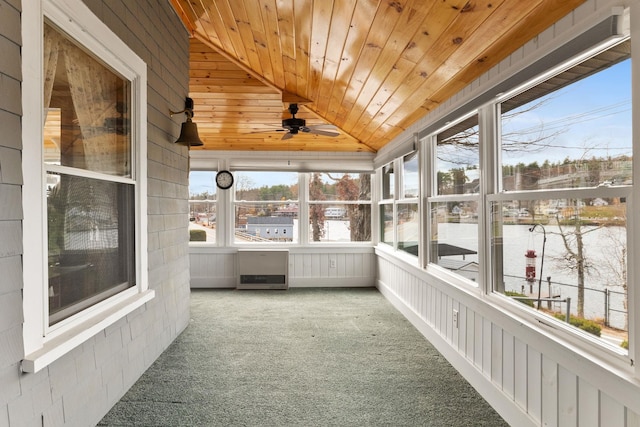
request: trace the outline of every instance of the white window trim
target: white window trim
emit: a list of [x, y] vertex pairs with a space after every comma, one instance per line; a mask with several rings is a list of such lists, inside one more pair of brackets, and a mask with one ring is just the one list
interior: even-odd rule
[[[299, 188], [305, 189], [303, 194], [305, 202], [301, 204], [300, 215], [304, 215], [304, 218], [309, 218], [309, 205], [316, 205], [337, 206], [360, 205], [369, 205], [371, 210], [374, 210], [373, 197], [371, 193], [369, 200], [311, 200], [309, 192], [309, 185], [312, 173], [323, 173], [348, 174], [353, 175], [366, 173], [371, 175], [371, 185], [373, 188], [375, 172], [371, 172], [357, 171], [353, 172], [343, 171], [336, 172], [329, 170], [324, 171], [310, 172], [300, 172], [300, 179]], [[322, 246], [343, 247], [364, 246], [369, 247], [373, 247], [373, 223], [370, 224], [372, 238], [368, 241], [353, 241], [345, 242], [323, 241], [313, 241], [310, 237], [310, 231], [308, 226], [300, 227], [300, 237], [304, 243], [303, 246], [311, 246], [318, 247]]]
[[[574, 198], [609, 197], [613, 195], [627, 198], [628, 211], [633, 211], [640, 189], [639, 185], [601, 188], [547, 189], [535, 191], [499, 191], [500, 150], [496, 144], [483, 141], [498, 141], [500, 132], [498, 106], [507, 97], [540, 83], [541, 77], [534, 77], [513, 88], [468, 111], [456, 110], [441, 121], [421, 132], [420, 146], [422, 153], [421, 204], [423, 211], [421, 217], [423, 230], [420, 270], [454, 288], [475, 292], [489, 304], [536, 329], [543, 330], [545, 334], [581, 356], [599, 359], [602, 364], [624, 376], [631, 375], [637, 378], [640, 371], [637, 363], [640, 334], [637, 321], [640, 304], [636, 287], [630, 285], [627, 291], [629, 304], [629, 352], [624, 350], [535, 311], [524, 310], [519, 303], [492, 291], [491, 231], [492, 227], [489, 209], [491, 203], [503, 201], [556, 198], [566, 198], [569, 193]], [[430, 263], [428, 259], [430, 229], [431, 225], [429, 203], [457, 200], [476, 200], [479, 204], [479, 281], [471, 288], [464, 278]], [[438, 134], [452, 125], [467, 118], [477, 113], [480, 135], [481, 192], [471, 195], [437, 195], [435, 176], [424, 171], [435, 171], [435, 139]], [[553, 73], [571, 66], [598, 52], [605, 50], [628, 36], [628, 26], [623, 23], [622, 28], [627, 28], [622, 33], [595, 44], [583, 52], [568, 58], [552, 68]], [[629, 253], [628, 268], [628, 284], [634, 284], [635, 268], [640, 258], [640, 251], [634, 249], [638, 234], [636, 222], [629, 220], [627, 227]], [[395, 251], [396, 239], [394, 235], [394, 246], [377, 244], [376, 254], [388, 254], [397, 259], [403, 259], [400, 252]], [[640, 49], [640, 42], [636, 43], [640, 33], [631, 31], [633, 53]], [[378, 205], [396, 203], [398, 198], [378, 200]], [[634, 183], [638, 182], [639, 163], [634, 163]], [[398, 156], [384, 164], [401, 164], [402, 156]], [[634, 137], [633, 151], [636, 155], [640, 146]], [[640, 109], [633, 108], [634, 118], [640, 115]], [[640, 17], [640, 8], [632, 8], [632, 12]], [[381, 181], [382, 169], [378, 168], [376, 177]], [[632, 79], [638, 74], [638, 68], [634, 68]], [[635, 87], [633, 91], [634, 101], [638, 92]], [[626, 21], [626, 14], [621, 18]], [[472, 99], [471, 106], [476, 106]]]
[[[627, 287], [629, 325], [628, 338], [630, 346], [628, 351], [538, 311], [525, 309], [517, 302], [493, 290], [493, 280], [488, 271], [483, 275], [486, 281], [483, 291], [488, 301], [505, 312], [528, 323], [541, 330], [550, 337], [573, 349], [577, 354], [590, 359], [596, 358], [604, 365], [611, 367], [624, 375], [638, 375], [633, 358], [638, 344], [634, 342], [635, 309], [638, 304], [634, 300], [634, 286]], [[633, 166], [634, 174], [633, 186], [626, 185], [607, 187], [586, 187], [555, 189], [545, 189], [522, 191], [505, 191], [500, 189], [500, 144], [490, 144], [489, 150], [495, 150], [487, 156], [491, 163], [485, 168], [494, 171], [491, 176], [491, 182], [484, 187], [487, 193], [483, 196], [486, 232], [481, 233], [486, 237], [484, 248], [485, 264], [492, 268], [495, 261], [491, 257], [491, 233], [492, 225], [489, 211], [491, 203], [518, 200], [578, 199], [620, 197], [626, 197], [627, 212], [634, 212], [634, 195], [638, 191], [635, 176], [639, 166], [635, 161]], [[632, 228], [634, 222], [629, 215], [627, 223], [627, 244], [629, 256], [627, 263], [627, 285], [635, 284], [632, 258], [639, 256], [633, 244], [635, 234]], [[609, 42], [597, 44], [585, 54], [581, 54], [562, 63], [554, 70], [564, 70], [574, 66], [595, 53], [604, 51], [616, 43]], [[502, 96], [484, 107], [484, 111], [490, 111], [496, 115], [488, 122], [494, 124], [488, 128], [496, 133], [495, 140], [498, 141], [501, 128], [499, 123], [500, 117], [497, 106], [507, 98]], [[510, 92], [512, 97], [521, 91], [523, 87], [530, 88], [541, 83], [545, 79], [536, 79]], [[638, 148], [634, 141], [633, 149], [634, 155]]]
[[[23, 209], [24, 213], [23, 240], [23, 304], [24, 316], [23, 337], [25, 357], [20, 365], [23, 372], [37, 372], [153, 298], [156, 293], [148, 288], [146, 155], [147, 79], [146, 64], [79, 0], [42, 0], [24, 2], [22, 13], [22, 63], [23, 81], [22, 90], [23, 124], [22, 132], [23, 148]], [[47, 300], [47, 259], [45, 174], [43, 164], [43, 128], [39, 124], [43, 123], [43, 22], [44, 16], [104, 61], [132, 83], [132, 115], [134, 124], [132, 131], [134, 154], [132, 173], [136, 183], [135, 247], [136, 255], [136, 286], [120, 293], [80, 313], [64, 326], [53, 331], [48, 331]]]
[[[426, 154], [425, 163], [430, 173], [425, 173], [424, 188], [425, 212], [422, 218], [424, 222], [425, 234], [423, 238], [423, 258], [420, 264], [432, 274], [458, 286], [466, 287], [475, 292], [481, 293], [482, 288], [486, 285], [486, 269], [484, 264], [486, 255], [484, 251], [485, 246], [483, 227], [485, 223], [484, 204], [482, 193], [485, 177], [483, 173], [483, 148], [487, 145], [481, 141], [485, 137], [484, 132], [488, 132], [483, 128], [481, 109], [475, 109], [462, 115], [454, 121], [449, 122], [443, 127], [428, 135], [421, 140], [421, 146]], [[436, 203], [458, 202], [469, 201], [477, 203], [478, 209], [478, 227], [477, 231], [478, 247], [478, 281], [474, 281], [451, 271], [431, 261], [431, 249], [429, 240], [432, 230], [431, 204]], [[467, 193], [444, 195], [438, 195], [437, 180], [437, 138], [439, 134], [473, 116], [477, 116], [480, 133], [479, 163], [480, 167], [480, 183], [481, 189], [479, 193]]]

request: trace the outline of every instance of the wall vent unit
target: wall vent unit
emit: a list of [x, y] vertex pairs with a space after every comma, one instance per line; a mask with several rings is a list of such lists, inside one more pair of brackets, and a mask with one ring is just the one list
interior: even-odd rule
[[285, 249], [248, 250], [240, 249], [238, 253], [237, 266], [238, 264], [238, 278], [237, 289], [288, 289], [288, 263], [289, 251]]

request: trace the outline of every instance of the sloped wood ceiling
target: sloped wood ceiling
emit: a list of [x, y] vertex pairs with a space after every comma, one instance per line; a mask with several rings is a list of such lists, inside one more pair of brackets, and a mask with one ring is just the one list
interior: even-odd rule
[[[192, 35], [190, 65], [190, 94], [195, 104], [194, 115], [205, 150], [377, 151], [414, 122], [439, 105], [546, 28], [570, 12], [585, 0], [196, 0], [170, 0]], [[301, 106], [297, 117], [307, 120], [307, 125], [325, 123], [337, 125], [341, 136], [333, 137], [300, 133], [289, 139], [282, 140], [281, 119], [291, 117], [287, 109], [291, 101]]]

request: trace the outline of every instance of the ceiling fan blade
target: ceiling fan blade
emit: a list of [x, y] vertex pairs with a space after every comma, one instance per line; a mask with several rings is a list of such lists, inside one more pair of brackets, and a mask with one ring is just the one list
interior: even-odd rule
[[263, 130], [248, 132], [251, 134], [263, 133], [278, 132], [285, 132], [288, 130], [284, 129], [266, 129], [268, 130]]
[[290, 132], [286, 132], [288, 133], [284, 134], [282, 138], [281, 139], [281, 140], [285, 140], [289, 139], [293, 137], [293, 134]]
[[325, 136], [334, 137], [335, 137], [341, 134], [340, 133], [335, 131], [321, 130], [312, 128], [308, 130], [308, 133]]
[[324, 130], [333, 129], [337, 129], [337, 127], [336, 126], [332, 124], [327, 123], [325, 124], [319, 124], [306, 126], [310, 129], [326, 129]]

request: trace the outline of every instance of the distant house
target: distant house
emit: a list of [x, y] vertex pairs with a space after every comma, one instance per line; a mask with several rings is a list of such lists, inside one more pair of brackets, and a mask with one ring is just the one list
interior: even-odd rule
[[284, 216], [297, 217], [299, 210], [297, 204], [290, 204], [292, 205], [288, 205], [285, 207], [279, 208], [275, 213], [275, 215], [280, 216]]
[[340, 218], [344, 218], [346, 215], [346, 210], [345, 208], [337, 207], [329, 207], [324, 211], [325, 218], [332, 219]]
[[291, 241], [293, 234], [293, 217], [287, 216], [247, 216], [246, 232], [249, 234], [264, 238], [271, 240], [284, 241]]

